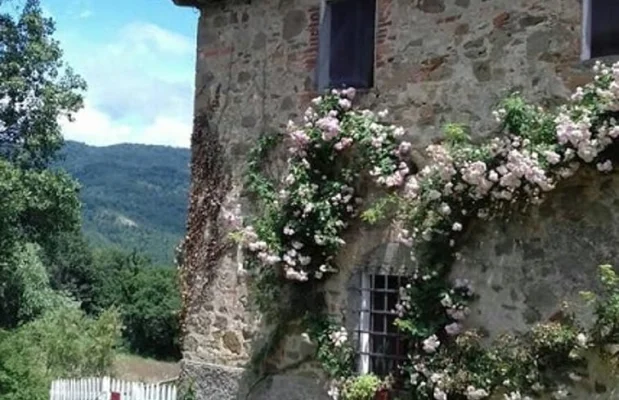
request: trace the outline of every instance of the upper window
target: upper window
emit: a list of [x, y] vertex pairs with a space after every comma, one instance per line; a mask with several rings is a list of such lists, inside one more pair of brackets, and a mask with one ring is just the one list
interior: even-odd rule
[[324, 4], [324, 11], [322, 17], [320, 37], [320, 50], [319, 89], [352, 87], [359, 88], [369, 88], [373, 86], [374, 70], [374, 57], [376, 0], [327, 0]]
[[613, 55], [619, 55], [619, 22], [619, 1], [615, 0], [584, 0], [583, 21], [583, 50], [582, 58], [587, 59]]
[[398, 316], [396, 309], [396, 305], [399, 300], [399, 290], [406, 282], [404, 277], [393, 275], [371, 275], [363, 272], [360, 277], [361, 300], [359, 304], [359, 316], [357, 344], [357, 352], [358, 372], [363, 374], [372, 373], [383, 377], [398, 371], [398, 366], [407, 359], [407, 346], [406, 341], [395, 325], [395, 321]]

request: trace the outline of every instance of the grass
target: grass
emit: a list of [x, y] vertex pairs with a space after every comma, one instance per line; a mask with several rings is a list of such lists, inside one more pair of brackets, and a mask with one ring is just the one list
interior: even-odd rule
[[135, 381], [153, 383], [175, 378], [178, 377], [180, 370], [180, 364], [177, 362], [166, 362], [149, 359], [133, 355], [122, 354], [117, 357], [115, 364], [115, 372], [116, 378], [129, 381]]

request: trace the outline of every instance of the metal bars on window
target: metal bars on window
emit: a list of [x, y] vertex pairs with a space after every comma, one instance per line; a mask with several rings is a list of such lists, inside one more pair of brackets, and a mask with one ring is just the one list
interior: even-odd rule
[[361, 273], [360, 278], [360, 286], [361, 297], [359, 313], [357, 357], [358, 355], [358, 369], [361, 374], [373, 373], [379, 376], [385, 376], [392, 372], [396, 372], [401, 362], [406, 360], [407, 348], [406, 342], [394, 324], [397, 317], [396, 305], [399, 300], [399, 288], [406, 283], [405, 277], [393, 275], [384, 275]]

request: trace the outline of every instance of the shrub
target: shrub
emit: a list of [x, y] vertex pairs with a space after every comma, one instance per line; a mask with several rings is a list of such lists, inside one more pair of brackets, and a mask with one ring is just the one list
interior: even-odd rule
[[106, 375], [111, 373], [117, 345], [120, 338], [120, 321], [117, 311], [106, 311], [97, 319], [89, 318], [75, 306], [58, 308], [42, 317], [13, 331], [0, 331], [0, 398], [10, 400], [47, 400], [49, 387], [52, 379], [86, 376]]
[[370, 374], [357, 377], [347, 382], [344, 386], [342, 394], [344, 400], [372, 400], [381, 384], [381, 380], [377, 376]]

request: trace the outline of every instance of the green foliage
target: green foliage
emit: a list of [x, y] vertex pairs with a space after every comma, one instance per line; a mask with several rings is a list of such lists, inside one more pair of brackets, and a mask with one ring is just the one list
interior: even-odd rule
[[[472, 293], [463, 287], [452, 288], [443, 275], [430, 268], [422, 268], [413, 279], [402, 291], [400, 302], [407, 311], [406, 318], [400, 318], [396, 320], [396, 326], [406, 334], [418, 341], [427, 338], [435, 333], [450, 322], [450, 317], [445, 309], [464, 310], [472, 298]], [[443, 305], [449, 304], [449, 308]]]
[[39, 253], [34, 243], [49, 248], [54, 241], [54, 237], [62, 232], [75, 229], [79, 222], [79, 203], [77, 199], [76, 186], [66, 175], [46, 171], [24, 170], [15, 167], [10, 163], [0, 160], [0, 223], [0, 327], [11, 328], [33, 319], [47, 309], [52, 307], [63, 301], [63, 296], [57, 294], [50, 289], [46, 272], [39, 258]]
[[[465, 398], [474, 390], [477, 394], [498, 392], [532, 394], [536, 391], [557, 389], [557, 382], [570, 380], [568, 375], [578, 370], [586, 364], [582, 355], [583, 348], [577, 343], [578, 328], [570, 323], [549, 323], [537, 325], [531, 332], [520, 336], [506, 335], [501, 336], [490, 345], [482, 344], [481, 337], [474, 332], [466, 332], [452, 342], [448, 343], [436, 353], [422, 361], [422, 357], [416, 355], [412, 361], [419, 366], [420, 362], [433, 373], [440, 383], [440, 392], [445, 393], [448, 398]], [[418, 399], [431, 399], [436, 391], [428, 390], [423, 383], [429, 378], [410, 366], [404, 367], [412, 378], [408, 388], [418, 394]]]
[[602, 265], [600, 268], [600, 279], [602, 286], [602, 291], [599, 296], [595, 295], [590, 296], [590, 300], [594, 302], [595, 308], [596, 322], [593, 329], [592, 338], [598, 344], [610, 343], [614, 344], [619, 342], [619, 279], [613, 269], [610, 265]]
[[176, 271], [171, 269], [163, 269], [143, 268], [133, 279], [134, 290], [122, 305], [122, 315], [125, 328], [123, 334], [128, 343], [131, 350], [142, 355], [168, 359], [180, 359], [180, 348], [179, 337], [180, 333], [179, 318], [181, 303], [177, 282]]
[[[335, 256], [344, 243], [341, 235], [358, 212], [358, 192], [362, 181], [359, 171], [370, 170], [379, 185], [390, 187], [401, 185], [408, 166], [401, 161], [395, 137], [403, 135], [403, 130], [382, 121], [380, 116], [368, 111], [358, 112], [350, 109], [350, 100], [355, 93], [344, 91], [324, 96], [314, 102], [307, 115], [314, 122], [301, 127], [289, 126], [291, 156], [288, 160], [285, 178], [277, 181], [266, 172], [264, 166], [268, 163], [270, 154], [282, 136], [268, 135], [261, 138], [251, 153], [246, 176], [246, 188], [256, 199], [257, 216], [249, 221], [244, 233], [245, 244], [253, 254], [246, 258], [245, 267], [252, 277], [256, 302], [264, 315], [282, 315], [281, 308], [289, 306], [281, 297], [294, 290], [292, 286], [282, 288], [282, 282], [295, 282], [311, 292], [311, 285], [336, 271]], [[379, 135], [381, 140], [374, 140], [373, 135]], [[330, 128], [319, 129], [323, 125]]]
[[112, 311], [106, 311], [97, 319], [88, 318], [75, 307], [62, 307], [47, 314], [42, 318], [23, 326], [12, 332], [0, 332], [0, 395], [1, 399], [20, 400], [47, 400], [49, 395], [49, 385], [53, 379], [110, 374], [120, 331], [120, 322], [117, 314]]
[[55, 376], [64, 377], [96, 376], [111, 372], [112, 365], [115, 355], [114, 350], [119, 343], [121, 326], [120, 315], [113, 309], [104, 311], [97, 319], [90, 318], [76, 308], [61, 308], [32, 323], [33, 332], [28, 333], [41, 344], [42, 350], [46, 356], [46, 366], [48, 371]]
[[542, 369], [546, 369], [555, 373], [561, 370], [568, 370], [568, 366], [571, 364], [570, 357], [572, 350], [578, 347], [577, 341], [577, 337], [580, 331], [579, 327], [571, 320], [552, 323], [542, 324], [535, 326], [527, 336], [532, 353], [537, 355], [537, 360], [539, 365]]
[[[77, 185], [66, 173], [47, 169], [62, 144], [59, 119], [71, 117], [82, 105], [81, 91], [85, 88], [84, 82], [62, 63], [60, 46], [52, 37], [54, 26], [50, 19], [43, 18], [38, 0], [25, 0], [22, 12], [16, 19], [8, 13], [0, 13], [0, 98], [2, 102], [0, 109], [0, 328], [8, 330], [0, 330], [0, 398], [11, 400], [47, 400], [51, 379], [110, 374], [121, 332], [121, 314], [107, 307], [113, 304], [101, 290], [101, 282], [108, 283], [106, 265], [98, 264], [89, 247], [80, 235], [80, 205]], [[170, 310], [177, 309], [175, 279], [169, 271], [143, 268], [131, 269], [136, 275], [116, 274], [117, 285], [107, 285], [106, 290], [113, 294], [123, 283], [124, 294], [131, 297], [124, 303], [123, 316], [132, 328], [141, 325], [144, 334], [132, 332], [133, 341], [151, 341], [156, 346], [175, 340], [168, 337], [160, 340], [161, 335], [176, 336], [175, 317]], [[97, 318], [87, 315], [69, 296], [82, 301], [84, 309]], [[103, 309], [98, 302], [107, 303]]]
[[361, 213], [361, 219], [368, 224], [373, 225], [380, 221], [384, 220], [390, 215], [394, 213], [401, 201], [396, 194], [389, 194], [382, 197], [377, 200], [367, 209]]
[[117, 306], [123, 320], [123, 338], [128, 349], [143, 355], [166, 359], [176, 359], [180, 356], [178, 315], [180, 300], [176, 271], [170, 268], [156, 268], [144, 254], [150, 256], [161, 265], [170, 265], [174, 248], [184, 233], [185, 208], [189, 177], [188, 173], [189, 153], [186, 149], [176, 149], [158, 146], [122, 145], [97, 148], [74, 142], [67, 142], [57, 165], [66, 169], [79, 180], [82, 186], [80, 195], [85, 204], [83, 211], [83, 230], [93, 245], [76, 231], [53, 236], [53, 245], [46, 250], [45, 263], [48, 267], [53, 289], [66, 291], [81, 302], [82, 309], [94, 316], [111, 306]]
[[261, 312], [267, 322], [271, 323], [281, 321], [282, 315], [287, 313], [288, 305], [279, 300], [284, 297], [285, 289], [281, 285], [281, 280], [279, 274], [273, 269], [260, 271], [257, 267], [249, 269], [251, 279], [248, 280], [248, 287], [252, 294], [250, 306]]
[[510, 133], [530, 140], [533, 145], [537, 144], [552, 143], [556, 142], [556, 125], [553, 113], [546, 112], [542, 107], [527, 103], [519, 93], [514, 93], [504, 99], [498, 112], [503, 122], [503, 130]]
[[8, 259], [8, 264], [2, 268], [3, 281], [0, 285], [2, 296], [2, 302], [0, 302], [0, 325], [7, 328], [13, 328], [21, 324], [29, 322], [41, 316], [45, 313], [70, 304], [70, 299], [60, 292], [53, 291], [50, 286], [47, 272], [39, 257], [39, 249], [34, 244], [28, 244], [18, 247], [17, 253]]
[[66, 174], [47, 171], [24, 170], [0, 159], [0, 255], [12, 251], [12, 247], [17, 241], [38, 243], [44, 247], [48, 245], [54, 236], [62, 232], [73, 230], [79, 225], [79, 201], [77, 195], [77, 186]]
[[34, 346], [29, 336], [21, 332], [8, 332], [4, 331], [0, 333], [0, 397], [9, 400], [47, 400], [49, 397], [49, 385], [54, 378], [47, 375], [46, 366], [41, 364], [40, 360], [40, 349]]
[[0, 109], [0, 155], [20, 166], [42, 168], [50, 161], [62, 144], [62, 139], [59, 119], [63, 117], [71, 118], [82, 106], [83, 101], [81, 93], [86, 87], [85, 82], [70, 69], [65, 67], [62, 61], [62, 52], [57, 41], [52, 38], [55, 28], [52, 20], [43, 17], [38, 0], [26, 0], [20, 17], [15, 19], [9, 14], [0, 14], [0, 77], [0, 98], [7, 101]]
[[[602, 98], [609, 83], [604, 78], [583, 89], [567, 106], [553, 112], [527, 103], [517, 94], [509, 96], [495, 113], [504, 134], [480, 144], [469, 142], [462, 129], [452, 126], [447, 129], [446, 143], [429, 147], [430, 163], [421, 173], [411, 179], [414, 189], [409, 197], [403, 196], [399, 223], [403, 225], [403, 233], [414, 243], [412, 254], [422, 267], [415, 273], [413, 285], [407, 286], [401, 299], [403, 315], [396, 324], [413, 339], [411, 364], [407, 373], [415, 378], [411, 390], [423, 399], [446, 397], [474, 397], [499, 392], [531, 394], [531, 387], [542, 384], [545, 390], [557, 389], [557, 379], [567, 379], [582, 363], [577, 351], [586, 335], [570, 320], [540, 325], [521, 337], [507, 336], [490, 348], [483, 348], [467, 334], [456, 339], [448, 332], [459, 332], [469, 298], [454, 299], [454, 289], [449, 291], [442, 285], [453, 259], [460, 233], [473, 217], [495, 218], [539, 202], [544, 193], [553, 189], [558, 181], [572, 175], [579, 164], [596, 163], [601, 171], [605, 169], [603, 149], [612, 143], [614, 123], [603, 110], [608, 101]], [[599, 325], [597, 336], [612, 335], [616, 314], [611, 301], [597, 308]], [[607, 289], [615, 284], [611, 268], [605, 268], [603, 278]], [[578, 129], [588, 131], [582, 140], [569, 135]], [[441, 377], [430, 380], [431, 374], [437, 374]], [[419, 373], [421, 367], [428, 368], [428, 372]], [[607, 298], [613, 299], [612, 288]]]
[[461, 124], [450, 123], [450, 124], [445, 125], [444, 130], [444, 135], [447, 141], [449, 141], [452, 145], [456, 145], [460, 143], [465, 143], [470, 142], [470, 136], [468, 133], [468, 128]]
[[146, 255], [157, 265], [173, 265], [174, 249], [183, 237], [185, 230], [189, 181], [189, 150], [170, 147], [126, 144], [103, 147], [92, 147], [77, 142], [67, 141], [61, 153], [61, 159], [54, 165], [68, 171], [81, 185], [80, 197], [83, 204], [82, 214], [84, 234], [97, 247], [113, 247], [127, 251], [135, 250]]
[[94, 274], [92, 303], [94, 312], [114, 306], [118, 308], [123, 320], [123, 336], [129, 349], [142, 355], [160, 358], [178, 358], [180, 354], [178, 338], [180, 330], [178, 316], [180, 309], [180, 298], [176, 270], [171, 269], [153, 268], [147, 258], [135, 253], [129, 254], [115, 250], [96, 250], [94, 258]]
[[97, 311], [94, 296], [98, 274], [94, 261], [93, 251], [88, 242], [79, 231], [62, 233], [55, 237], [52, 245], [42, 254], [43, 262], [47, 269], [51, 285], [54, 290], [65, 292], [75, 299], [79, 301], [83, 310], [92, 315]]
[[92, 249], [79, 233], [70, 233], [58, 237], [53, 251], [48, 252], [46, 260], [50, 273], [53, 288], [67, 292], [80, 303], [83, 310], [94, 316], [111, 307], [117, 307], [122, 318], [124, 327], [123, 336], [126, 346], [132, 351], [142, 355], [165, 359], [176, 359], [180, 356], [179, 341], [180, 329], [178, 315], [181, 306], [177, 274], [176, 270], [171, 268], [160, 268], [153, 266], [148, 258], [135, 252], [129, 253], [114, 249]]
[[344, 385], [342, 392], [342, 400], [373, 400], [377, 391], [380, 387], [382, 382], [377, 376], [370, 374], [366, 375], [362, 375], [348, 380]]
[[355, 369], [354, 363], [355, 355], [354, 349], [351, 344], [347, 339], [347, 333], [338, 324], [324, 316], [318, 315], [312, 315], [306, 317], [305, 326], [307, 327], [309, 337], [317, 346], [316, 358], [320, 363], [323, 369], [332, 377], [345, 378], [351, 377], [354, 373]]
[[281, 142], [283, 138], [280, 134], [263, 134], [258, 140], [256, 146], [252, 148], [248, 156], [247, 167], [245, 178], [245, 189], [255, 197], [262, 204], [266, 206], [272, 205], [276, 200], [275, 184], [266, 176], [264, 170], [271, 153]]
[[[252, 188], [267, 204], [244, 232], [247, 248], [254, 254], [245, 265], [262, 277], [271, 274], [266, 286], [277, 284], [276, 266], [288, 279], [302, 282], [319, 280], [328, 272], [337, 270], [330, 264], [340, 248], [347, 223], [357, 215], [353, 205], [341, 210], [340, 198], [347, 194], [356, 196], [366, 174], [389, 187], [405, 186], [399, 194], [377, 200], [361, 217], [372, 224], [392, 213], [399, 241], [411, 248], [411, 258], [417, 266], [406, 286], [400, 289], [398, 328], [409, 336], [408, 362], [402, 367], [413, 399], [480, 399], [502, 394], [513, 400], [554, 390], [556, 399], [565, 397], [560, 383], [581, 379], [575, 372], [587, 364], [583, 353], [592, 346], [599, 352], [619, 340], [619, 280], [610, 265], [601, 267], [601, 279], [605, 291], [600, 299], [588, 293], [586, 297], [595, 302], [596, 322], [590, 333], [577, 326], [572, 315], [538, 326], [519, 336], [507, 335], [485, 347], [475, 333], [461, 331], [473, 293], [469, 282], [458, 279], [453, 286], [446, 283], [464, 228], [471, 220], [497, 218], [536, 204], [562, 180], [572, 176], [581, 165], [594, 166], [603, 173], [614, 169], [610, 155], [619, 135], [616, 117], [619, 63], [610, 68], [596, 64], [596, 72], [601, 72], [591, 84], [577, 90], [564, 107], [549, 111], [526, 102], [517, 93], [506, 98], [495, 113], [499, 125], [499, 136], [473, 144], [464, 126], [447, 125], [445, 142], [428, 146], [429, 163], [417, 174], [411, 177], [404, 157], [411, 143], [396, 143], [401, 132], [395, 127], [382, 128], [372, 111], [351, 112], [348, 91], [336, 91], [317, 99], [306, 113], [303, 128], [289, 125], [292, 155], [283, 181], [252, 179], [259, 186]], [[305, 325], [318, 346], [317, 359], [332, 379], [331, 394], [343, 390], [343, 398], [370, 399], [381, 381], [366, 377], [352, 378], [351, 350], [345, 329], [329, 321], [309, 318]], [[297, 283], [296, 290], [308, 293], [314, 288]], [[268, 293], [289, 294], [279, 289], [291, 286], [282, 284]], [[354, 142], [354, 152], [343, 153]], [[280, 308], [276, 297], [269, 300]], [[254, 154], [264, 155], [259, 148]]]
[[179, 388], [179, 400], [197, 400], [197, 397], [195, 389], [195, 384], [194, 380], [189, 378], [185, 378], [182, 382]]

